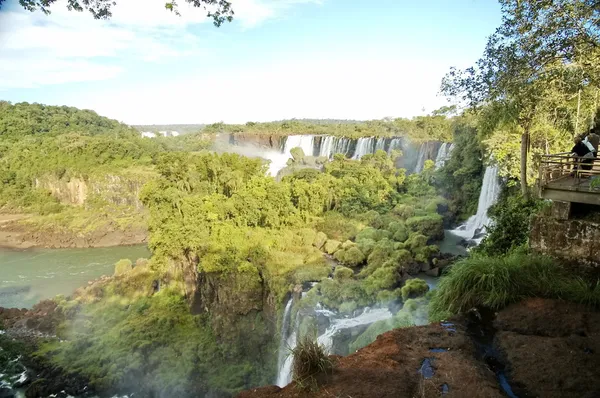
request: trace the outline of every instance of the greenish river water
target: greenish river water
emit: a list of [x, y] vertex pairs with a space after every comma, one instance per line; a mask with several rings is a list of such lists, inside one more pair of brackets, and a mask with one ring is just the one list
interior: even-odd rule
[[149, 257], [150, 253], [145, 245], [102, 248], [67, 249], [42, 249], [16, 250], [0, 249], [0, 307], [8, 307], [29, 308], [41, 300], [54, 297], [59, 294], [69, 295], [78, 288], [87, 284], [87, 282], [103, 275], [112, 275], [114, 269], [113, 265], [120, 259], [129, 259], [133, 261], [141, 257]]

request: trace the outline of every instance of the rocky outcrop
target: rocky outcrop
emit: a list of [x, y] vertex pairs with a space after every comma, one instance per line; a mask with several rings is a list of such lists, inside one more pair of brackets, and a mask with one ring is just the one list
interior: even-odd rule
[[[77, 233], [64, 229], [41, 229], [36, 226], [18, 219], [4, 223], [0, 222], [0, 247], [23, 249], [35, 247], [54, 248], [73, 248], [106, 247], [143, 244], [147, 242], [148, 232], [145, 226], [139, 225], [119, 226], [112, 222], [108, 222], [85, 234]], [[22, 220], [27, 220], [24, 216]]]
[[276, 342], [277, 308], [274, 295], [270, 293], [265, 281], [260, 273], [249, 270], [245, 272], [216, 272], [210, 273], [198, 271], [198, 257], [194, 256], [173, 263], [171, 268], [173, 272], [171, 277], [183, 281], [184, 290], [192, 313], [209, 315], [211, 326], [218, 340], [223, 343], [229, 343], [247, 357], [258, 361], [263, 364], [270, 363], [276, 354], [274, 346]]
[[571, 219], [558, 219], [546, 214], [536, 216], [532, 221], [529, 240], [529, 245], [534, 251], [560, 258], [570, 264], [577, 264], [584, 272], [598, 275], [600, 271], [600, 223], [585, 220]]
[[457, 318], [450, 322], [399, 329], [380, 335], [374, 343], [346, 357], [334, 357], [333, 373], [317, 377], [318, 389], [309, 392], [294, 383], [282, 389], [274, 386], [255, 389], [241, 393], [240, 398], [354, 397], [406, 398], [421, 397], [503, 397], [507, 396], [555, 398], [596, 397], [600, 392], [600, 379], [595, 376], [600, 365], [600, 314], [578, 305], [553, 300], [531, 299], [502, 310], [493, 321], [476, 315]]
[[139, 198], [139, 194], [143, 186], [148, 180], [149, 176], [117, 175], [108, 174], [104, 175], [87, 178], [82, 177], [60, 178], [53, 176], [43, 176], [35, 179], [35, 187], [47, 190], [63, 204], [83, 206], [92, 197], [106, 201], [111, 204], [122, 206], [124, 205], [133, 207], [138, 210], [143, 207]]
[[283, 148], [286, 139], [286, 135], [266, 134], [262, 135], [243, 133], [237, 133], [233, 134], [221, 134], [214, 140], [224, 142], [230, 145], [241, 146], [252, 146], [271, 149], [280, 150]]

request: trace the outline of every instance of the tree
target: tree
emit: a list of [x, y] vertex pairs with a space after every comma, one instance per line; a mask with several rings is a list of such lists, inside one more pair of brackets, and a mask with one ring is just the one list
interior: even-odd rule
[[460, 98], [472, 107], [491, 106], [495, 112], [486, 112], [488, 127], [511, 120], [517, 122], [522, 131], [521, 140], [520, 180], [523, 194], [527, 195], [527, 156], [530, 145], [530, 134], [535, 117], [546, 100], [552, 97], [556, 99], [557, 92], [567, 96], [598, 81], [600, 37], [598, 7], [597, 1], [585, 0], [500, 0], [503, 13], [503, 23], [489, 39], [482, 57], [474, 66], [462, 71], [452, 68], [442, 82], [442, 93]]
[[[226, 0], [184, 0], [195, 7], [202, 8], [207, 11], [207, 16], [213, 19], [215, 25], [219, 26], [223, 23], [232, 21], [234, 13], [230, 2]], [[112, 15], [112, 6], [116, 5], [115, 0], [68, 0], [67, 6], [69, 10], [80, 11], [87, 10], [97, 19], [109, 19]], [[28, 11], [35, 11], [39, 9], [46, 14], [50, 14], [50, 8], [57, 0], [19, 0], [20, 4]], [[178, 9], [178, 5], [176, 1], [165, 2], [165, 8], [179, 15]], [[0, 7], [1, 7], [4, 0], [0, 0]]]

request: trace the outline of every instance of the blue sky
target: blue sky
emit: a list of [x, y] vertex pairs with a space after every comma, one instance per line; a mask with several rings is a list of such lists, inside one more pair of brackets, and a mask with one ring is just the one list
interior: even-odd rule
[[467, 67], [481, 55], [487, 38], [501, 22], [500, 7], [494, 0], [378, 0], [232, 0], [236, 20], [216, 29], [199, 10], [181, 6], [182, 17], [177, 17], [164, 10], [164, 0], [118, 0], [111, 21], [96, 21], [89, 15], [66, 11], [65, 0], [58, 0], [49, 16], [23, 11], [16, 0], [9, 0], [0, 12], [0, 99], [82, 107], [131, 124], [237, 122], [305, 118], [379, 119], [385, 117], [410, 117], [430, 112], [447, 102], [437, 95], [441, 79], [450, 66]]

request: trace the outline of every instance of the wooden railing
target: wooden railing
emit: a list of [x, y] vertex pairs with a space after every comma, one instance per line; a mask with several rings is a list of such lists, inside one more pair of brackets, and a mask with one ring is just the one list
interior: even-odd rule
[[596, 179], [600, 180], [600, 158], [585, 159], [580, 157], [574, 157], [571, 153], [561, 153], [545, 155], [540, 155], [539, 162], [539, 183], [542, 190], [546, 187], [551, 186], [555, 188], [562, 187], [569, 190], [578, 190], [580, 188], [588, 192], [597, 190], [600, 194], [600, 187], [596, 188]]

